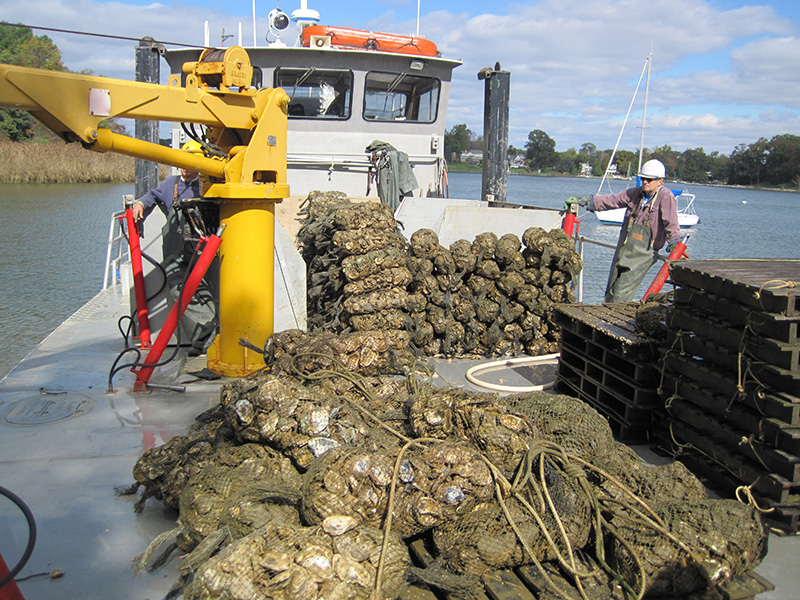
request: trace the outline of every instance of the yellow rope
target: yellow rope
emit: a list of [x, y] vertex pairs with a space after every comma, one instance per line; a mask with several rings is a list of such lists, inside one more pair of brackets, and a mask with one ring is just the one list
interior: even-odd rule
[[761, 306], [762, 310], [766, 310], [763, 305], [762, 292], [766, 290], [770, 291], [784, 289], [795, 289], [800, 283], [789, 280], [783, 280], [778, 279], [765, 282], [755, 294]]
[[759, 462], [765, 469], [769, 470], [768, 466], [761, 458], [759, 454], [755, 448], [753, 444], [753, 433], [749, 436], [742, 436], [739, 445], [746, 444], [749, 446], [756, 458]]
[[[774, 508], [766, 509], [761, 509], [752, 493], [752, 488], [754, 484], [747, 486], [740, 486], [735, 489], [736, 499], [743, 503], [751, 506], [760, 513], [770, 513], [774, 511]], [[741, 498], [740, 493], [744, 494], [746, 501]]]
[[[299, 377], [310, 380], [319, 380], [328, 378], [339, 377], [343, 378], [351, 382], [364, 396], [367, 400], [375, 402], [375, 400], [370, 391], [367, 389], [362, 376], [352, 372], [348, 371], [345, 365], [336, 359], [326, 354], [313, 352], [307, 352], [293, 356], [291, 362], [291, 367]], [[296, 366], [295, 361], [301, 356], [320, 356], [330, 359], [330, 361], [345, 370], [339, 371], [331, 369], [321, 369], [311, 373], [304, 373]], [[400, 439], [407, 442], [412, 440], [395, 429], [385, 424], [378, 416], [374, 415], [371, 411], [354, 400], [341, 395], [340, 398], [371, 419], [380, 427], [385, 429]]]
[[374, 600], [380, 600], [379, 594], [385, 563], [385, 558], [388, 547], [393, 517], [394, 501], [396, 489], [396, 483], [398, 479], [403, 457], [406, 451], [413, 445], [421, 445], [427, 443], [441, 443], [442, 440], [431, 438], [419, 438], [417, 439], [409, 440], [401, 449], [395, 462], [389, 493], [386, 516], [383, 527], [383, 538], [378, 567], [376, 572], [375, 585], [372, 595]]

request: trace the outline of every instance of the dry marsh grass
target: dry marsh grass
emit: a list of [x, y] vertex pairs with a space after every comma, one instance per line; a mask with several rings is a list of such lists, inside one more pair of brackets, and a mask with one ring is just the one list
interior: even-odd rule
[[68, 144], [60, 142], [40, 143], [19, 143], [0, 140], [0, 183], [129, 183], [135, 181], [135, 158], [113, 153], [98, 153], [87, 150], [76, 143]]

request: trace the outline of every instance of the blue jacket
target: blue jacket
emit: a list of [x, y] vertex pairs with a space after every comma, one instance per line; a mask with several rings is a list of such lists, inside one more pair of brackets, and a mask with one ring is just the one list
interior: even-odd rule
[[173, 175], [165, 178], [157, 187], [150, 190], [135, 201], [142, 203], [145, 215], [149, 215], [157, 204], [164, 214], [167, 216], [175, 200], [191, 199], [200, 197], [199, 177], [195, 177], [192, 181], [188, 183], [183, 180], [182, 176], [178, 175]]

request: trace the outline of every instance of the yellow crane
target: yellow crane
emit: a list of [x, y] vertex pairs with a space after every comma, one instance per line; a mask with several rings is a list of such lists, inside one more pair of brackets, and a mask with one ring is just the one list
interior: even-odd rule
[[[162, 85], [13, 66], [0, 64], [0, 106], [26, 110], [67, 142], [78, 141], [91, 151], [114, 152], [200, 172], [203, 198], [220, 202], [220, 220], [227, 225], [220, 250], [220, 333], [208, 351], [208, 367], [213, 371], [226, 376], [242, 376], [264, 365], [262, 355], [238, 344], [240, 338], [262, 346], [273, 330], [273, 273], [275, 204], [290, 195], [286, 179], [287, 95], [281, 88], [256, 90], [251, 84], [253, 70], [246, 50], [238, 46], [204, 50], [198, 61], [184, 64], [185, 86], [178, 75], [170, 76], [167, 86]], [[197, 155], [131, 138], [97, 126], [109, 117], [203, 124], [207, 127], [207, 138], [224, 156]]]

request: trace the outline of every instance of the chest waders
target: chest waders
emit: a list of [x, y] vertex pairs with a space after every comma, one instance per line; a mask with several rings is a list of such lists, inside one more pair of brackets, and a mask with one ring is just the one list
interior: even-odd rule
[[650, 225], [657, 192], [649, 202], [644, 224], [634, 223], [634, 214], [642, 205], [637, 206], [633, 211], [629, 210], [624, 221], [609, 275], [606, 291], [605, 302], [610, 303], [616, 302], [621, 303], [632, 301], [645, 275], [656, 260], [656, 254], [652, 247], [653, 236], [652, 229]]
[[[167, 216], [167, 221], [162, 230], [163, 256], [163, 263], [166, 274], [169, 292], [173, 302], [177, 302], [197, 243], [199, 239], [180, 206], [178, 195], [178, 180], [176, 180], [172, 205]], [[208, 280], [214, 273], [215, 262], [201, 281], [194, 296], [180, 320], [180, 325], [184, 334], [182, 341], [191, 343], [193, 353], [201, 353], [216, 333], [216, 310], [213, 289]]]

